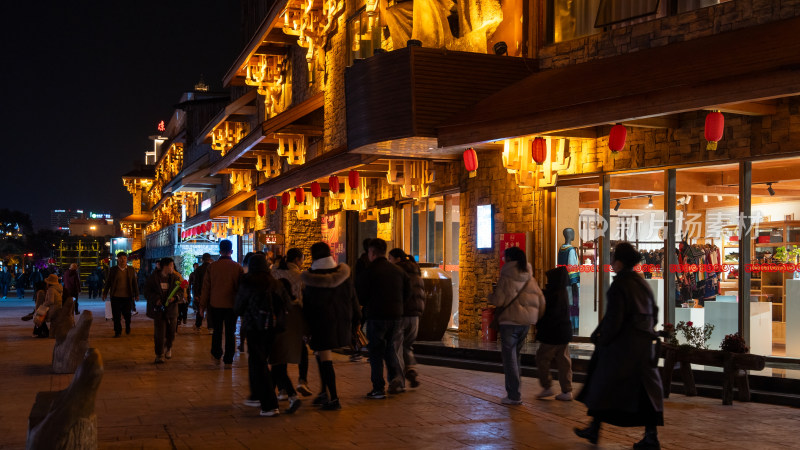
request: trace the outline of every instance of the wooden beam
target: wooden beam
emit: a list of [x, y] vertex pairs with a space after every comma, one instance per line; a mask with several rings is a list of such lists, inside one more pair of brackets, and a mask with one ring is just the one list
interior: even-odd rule
[[[267, 55], [286, 56], [288, 50], [286, 45], [275, 45], [272, 43], [266, 43], [268, 44], [263, 44], [254, 52], [254, 56], [257, 55]], [[298, 40], [295, 36], [295, 42]]]
[[587, 127], [585, 128], [579, 128], [568, 130], [564, 130], [548, 133], [543, 134], [543, 136], [559, 137], [564, 138], [589, 139], [597, 139], [597, 132], [596, 127]]
[[776, 102], [773, 100], [765, 100], [767, 101], [753, 102], [744, 102], [723, 104], [705, 108], [707, 110], [718, 110], [722, 112], [732, 113], [751, 116], [755, 116], [772, 115], [776, 113]]
[[269, 43], [274, 44], [291, 45], [296, 44], [298, 40], [298, 37], [285, 34], [281, 28], [275, 28], [270, 30], [268, 34], [263, 38], [262, 43]]
[[295, 134], [299, 134], [307, 136], [324, 136], [324, 127], [322, 126], [301, 124], [290, 124], [280, 130], [280, 133]]
[[680, 127], [678, 117], [672, 117], [662, 116], [660, 117], [655, 117], [632, 120], [623, 122], [623, 125], [630, 127], [652, 128], [661, 129], [675, 129]]

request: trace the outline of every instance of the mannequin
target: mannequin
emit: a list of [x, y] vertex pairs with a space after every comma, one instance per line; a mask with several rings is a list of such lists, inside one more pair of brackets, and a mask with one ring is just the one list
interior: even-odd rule
[[559, 248], [557, 258], [557, 264], [560, 266], [567, 266], [569, 277], [568, 295], [572, 297], [572, 302], [570, 306], [570, 317], [573, 328], [573, 334], [578, 334], [579, 304], [580, 276], [578, 265], [580, 264], [577, 254], [577, 249], [572, 244], [575, 235], [573, 228], [564, 228], [563, 233], [566, 242]]

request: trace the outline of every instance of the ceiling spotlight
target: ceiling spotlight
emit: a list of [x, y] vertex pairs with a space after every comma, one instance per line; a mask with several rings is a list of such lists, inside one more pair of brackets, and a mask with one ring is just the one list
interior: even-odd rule
[[648, 205], [647, 206], [648, 208], [652, 208], [653, 206], [653, 204], [652, 195], [647, 197], [649, 197]]
[[495, 43], [493, 47], [494, 53], [499, 56], [506, 55], [508, 54], [507, 49], [507, 45], [504, 41], [500, 41], [500, 42]]
[[613, 209], [615, 210], [613, 211], [618, 211], [620, 207], [620, 200], [618, 199], [617, 198], [616, 203]]
[[723, 201], [723, 197], [722, 195], [718, 195], [717, 198], [718, 201]]
[[690, 195], [688, 195], [684, 197], [684, 201], [687, 205], [691, 202], [692, 198]]
[[703, 199], [704, 203], [707, 203], [708, 201], [708, 195], [703, 195]]
[[773, 188], [772, 187], [772, 183], [770, 182], [765, 184], [767, 184], [767, 189], [771, 197], [775, 195], [775, 192]]

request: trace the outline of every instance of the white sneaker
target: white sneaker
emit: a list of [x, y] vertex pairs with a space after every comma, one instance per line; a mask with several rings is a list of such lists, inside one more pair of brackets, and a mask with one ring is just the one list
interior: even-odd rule
[[554, 394], [553, 390], [550, 388], [546, 388], [548, 389], [545, 389], [537, 395], [537, 398], [542, 399], [548, 397], [555, 395]]
[[285, 401], [289, 399], [289, 398], [285, 391], [281, 390], [277, 396], [277, 400], [280, 401]]
[[501, 403], [507, 405], [521, 405], [523, 401], [519, 400], [513, 400], [508, 397], [505, 397], [501, 399]]
[[166, 359], [171, 359], [172, 357], [172, 353], [171, 348], [167, 350], [165, 354]]
[[572, 401], [573, 397], [571, 392], [563, 392], [555, 396], [556, 401], [557, 400], [564, 401]]
[[276, 408], [277, 409], [269, 410], [270, 411], [261, 410], [260, 415], [260, 416], [271, 417], [272, 417], [276, 416], [280, 414], [280, 410]]
[[243, 403], [244, 405], [252, 407], [259, 407], [262, 405], [261, 404], [260, 400], [256, 399], [252, 399], [248, 398]]

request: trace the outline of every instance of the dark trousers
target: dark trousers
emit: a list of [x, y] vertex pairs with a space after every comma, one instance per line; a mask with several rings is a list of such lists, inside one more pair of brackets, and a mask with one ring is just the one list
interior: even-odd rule
[[179, 313], [178, 318], [178, 323], [181, 323], [181, 321], [185, 324], [188, 318], [188, 310], [189, 306], [188, 303], [180, 303], [178, 306]]
[[309, 364], [308, 351], [307, 347], [304, 342], [301, 349], [300, 357], [300, 361], [298, 367], [299, 374], [298, 381], [301, 383], [306, 383], [307, 379]]
[[17, 287], [17, 292], [19, 300], [20, 299], [24, 298], [24, 294], [25, 290], [24, 287]]
[[[251, 386], [251, 390], [255, 398], [260, 400], [262, 410], [269, 411], [278, 408], [278, 403], [272, 379], [267, 363], [269, 357], [269, 353], [274, 337], [269, 333], [265, 331], [251, 331], [247, 333], [248, 349], [248, 366], [250, 374]], [[213, 317], [219, 317], [216, 313]], [[215, 333], [218, 327], [214, 327]]]
[[[195, 328], [199, 328], [202, 326], [203, 318], [203, 313], [202, 315], [199, 309], [196, 312]], [[205, 315], [208, 316], [208, 311], [205, 311]]]
[[0, 284], [0, 294], [5, 298], [7, 295], [9, 287], [8, 284]]
[[[232, 308], [222, 308], [208, 307], [211, 314], [210, 320], [213, 325], [213, 329], [211, 353], [213, 357], [218, 359], [222, 356], [224, 364], [231, 364], [234, 358], [236, 345], [235, 336], [236, 317]], [[225, 336], [225, 349], [223, 355], [222, 342], [223, 325]]]
[[154, 349], [156, 356], [163, 356], [167, 350], [171, 349], [175, 337], [176, 325], [176, 317], [163, 314], [158, 314], [154, 320]]
[[121, 320], [124, 316], [126, 330], [130, 329], [131, 321], [131, 313], [130, 306], [132, 302], [132, 298], [120, 297], [111, 297], [112, 316], [115, 335], [119, 335], [122, 331]]
[[271, 372], [274, 383], [280, 389], [284, 390], [289, 397], [295, 397], [297, 394], [288, 375], [288, 365], [284, 363], [282, 364], [273, 364], [271, 368]]
[[64, 288], [62, 296], [62, 299], [70, 298], [74, 298], [74, 313], [77, 314], [79, 313], [78, 297], [79, 293], [74, 293]]
[[397, 320], [367, 320], [367, 332], [369, 359], [371, 370], [371, 379], [373, 386], [373, 390], [384, 391], [385, 383], [383, 373], [384, 362], [386, 363], [387, 373], [390, 382], [398, 377], [402, 377], [402, 372], [394, 343], [401, 338], [401, 320]]

